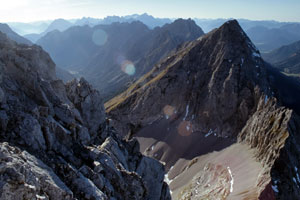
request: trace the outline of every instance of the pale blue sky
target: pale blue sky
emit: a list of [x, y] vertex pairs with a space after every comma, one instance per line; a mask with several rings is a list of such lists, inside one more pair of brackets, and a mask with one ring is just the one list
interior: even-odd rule
[[136, 13], [140, 14], [147, 13], [157, 17], [181, 18], [243, 18], [260, 20], [296, 21], [300, 22], [300, 0], [225, 0], [0, 0], [0, 22], [17, 21], [34, 21], [50, 19], [63, 18], [69, 19], [74, 18], [80, 18], [84, 16], [102, 18], [108, 15], [117, 15], [122, 16]]

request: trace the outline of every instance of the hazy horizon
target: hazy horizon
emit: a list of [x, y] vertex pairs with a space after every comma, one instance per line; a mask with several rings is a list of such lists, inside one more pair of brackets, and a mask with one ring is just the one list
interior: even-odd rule
[[122, 16], [147, 13], [158, 18], [169, 18], [173, 19], [178, 18], [220, 19], [226, 19], [230, 18], [256, 20], [273, 20], [283, 22], [300, 22], [300, 15], [298, 14], [300, 7], [300, 2], [295, 0], [282, 1], [278, 0], [270, 2], [266, 0], [246, 2], [241, 0], [229, 0], [226, 2], [219, 0], [211, 2], [200, 0], [188, 0], [186, 1], [172, 0], [157, 1], [159, 0], [146, 1], [130, 0], [126, 1], [116, 0], [112, 1], [104, 0], [47, 0], [43, 1], [31, 0], [12, 0], [3, 2], [0, 8], [0, 22], [31, 22], [53, 20], [61, 18], [70, 20], [84, 17], [101, 18], [108, 16]]

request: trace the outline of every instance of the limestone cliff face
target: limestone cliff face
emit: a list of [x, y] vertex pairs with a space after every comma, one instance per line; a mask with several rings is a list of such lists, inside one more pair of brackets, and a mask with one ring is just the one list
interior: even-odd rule
[[265, 165], [265, 166], [272, 167], [275, 160], [279, 157], [280, 151], [284, 146], [286, 140], [289, 136], [288, 124], [291, 119], [292, 111], [279, 106], [278, 108], [276, 100], [272, 98], [270, 100], [266, 95], [264, 99], [263, 96], [260, 101], [258, 107], [256, 111], [251, 117], [241, 132], [238, 136], [238, 142], [248, 143], [252, 149], [253, 148], [257, 150], [255, 157]]
[[0, 33], [0, 163], [0, 199], [87, 199], [170, 199], [168, 186], [164, 182], [164, 168], [162, 164], [150, 158], [142, 156], [139, 152], [139, 144], [136, 140], [124, 141], [118, 135], [105, 121], [105, 112], [101, 97], [98, 91], [94, 90], [84, 79], [74, 80], [65, 85], [62, 81], [56, 79], [55, 66], [47, 53], [37, 46], [18, 45], [8, 39], [5, 35]]

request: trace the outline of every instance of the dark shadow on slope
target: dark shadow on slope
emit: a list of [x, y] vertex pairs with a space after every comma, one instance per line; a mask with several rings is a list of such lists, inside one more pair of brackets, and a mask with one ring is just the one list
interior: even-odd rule
[[[198, 156], [206, 154], [215, 151], [219, 151], [229, 146], [235, 142], [235, 140], [230, 138], [224, 138], [216, 136], [212, 131], [209, 133], [205, 133], [188, 131], [182, 132], [179, 127], [182, 127], [181, 122], [186, 123], [181, 118], [173, 121], [169, 119], [164, 119], [157, 121], [150, 125], [143, 128], [137, 132], [136, 137], [141, 138], [152, 138], [157, 141], [166, 143], [166, 145], [155, 147], [158, 145], [154, 145], [152, 151], [155, 158], [166, 162], [168, 168], [180, 158], [190, 160]], [[151, 145], [147, 147], [142, 143], [146, 141], [140, 141], [141, 145], [141, 153], [150, 148], [151, 150]], [[190, 128], [184, 127], [182, 128], [192, 129], [192, 122]]]
[[275, 68], [271, 66], [272, 65], [266, 63], [267, 69], [269, 76], [270, 81], [273, 88], [273, 89], [278, 97], [278, 99], [282, 99], [282, 105], [294, 110], [299, 116], [300, 112], [300, 83], [296, 80], [283, 74]]

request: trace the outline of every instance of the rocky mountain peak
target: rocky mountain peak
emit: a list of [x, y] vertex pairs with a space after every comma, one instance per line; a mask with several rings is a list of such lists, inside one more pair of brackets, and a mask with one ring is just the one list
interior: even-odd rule
[[[155, 66], [152, 70], [130, 86], [128, 90], [105, 103], [105, 107], [115, 127], [123, 133], [128, 133], [127, 137], [137, 137], [141, 144], [141, 151], [145, 154], [164, 161], [170, 170], [168, 176], [173, 198], [178, 199], [259, 199], [260, 195], [272, 198], [277, 195], [288, 195], [292, 199], [299, 196], [294, 182], [290, 181], [288, 187], [292, 188], [292, 195], [276, 187], [283, 187], [281, 181], [286, 183], [288, 179], [279, 173], [280, 168], [288, 169], [282, 163], [289, 162], [291, 166], [299, 165], [299, 160], [293, 151], [289, 152], [292, 144], [298, 149], [297, 136], [297, 118], [294, 113], [278, 104], [280, 100], [275, 98], [276, 95], [269, 80], [268, 67], [261, 57], [259, 52], [252, 43], [236, 21], [232, 20], [218, 28], [192, 42], [186, 43]], [[291, 160], [284, 158], [284, 154], [290, 156]], [[280, 157], [280, 163], [275, 162]], [[288, 177], [292, 179], [292, 173]], [[240, 178], [246, 176], [250, 178]]]
[[[164, 106], [169, 105], [173, 107], [180, 113], [181, 119], [194, 121], [193, 126], [194, 131], [200, 131], [207, 132], [211, 129], [223, 136], [229, 136], [233, 133], [238, 132], [246, 121], [248, 115], [255, 109], [256, 101], [254, 94], [258, 92], [255, 88], [258, 84], [261, 92], [268, 93], [268, 84], [263, 62], [259, 53], [235, 20], [226, 23], [218, 29], [211, 32], [190, 43], [186, 44], [175, 53], [164, 60], [138, 81], [132, 87], [122, 94], [106, 104], [108, 110], [112, 115], [116, 109], [119, 114], [118, 104], [123, 108], [131, 108], [137, 112], [147, 109], [151, 112], [146, 113], [142, 112], [133, 114], [133, 119], [129, 116], [127, 120], [133, 123], [145, 125], [149, 122], [148, 115], [157, 119], [161, 118]], [[235, 116], [239, 116], [239, 120], [233, 121], [229, 119]], [[143, 122], [136, 122], [143, 118]], [[152, 100], [159, 103], [153, 104]], [[146, 108], [148, 105], [152, 109]]]

